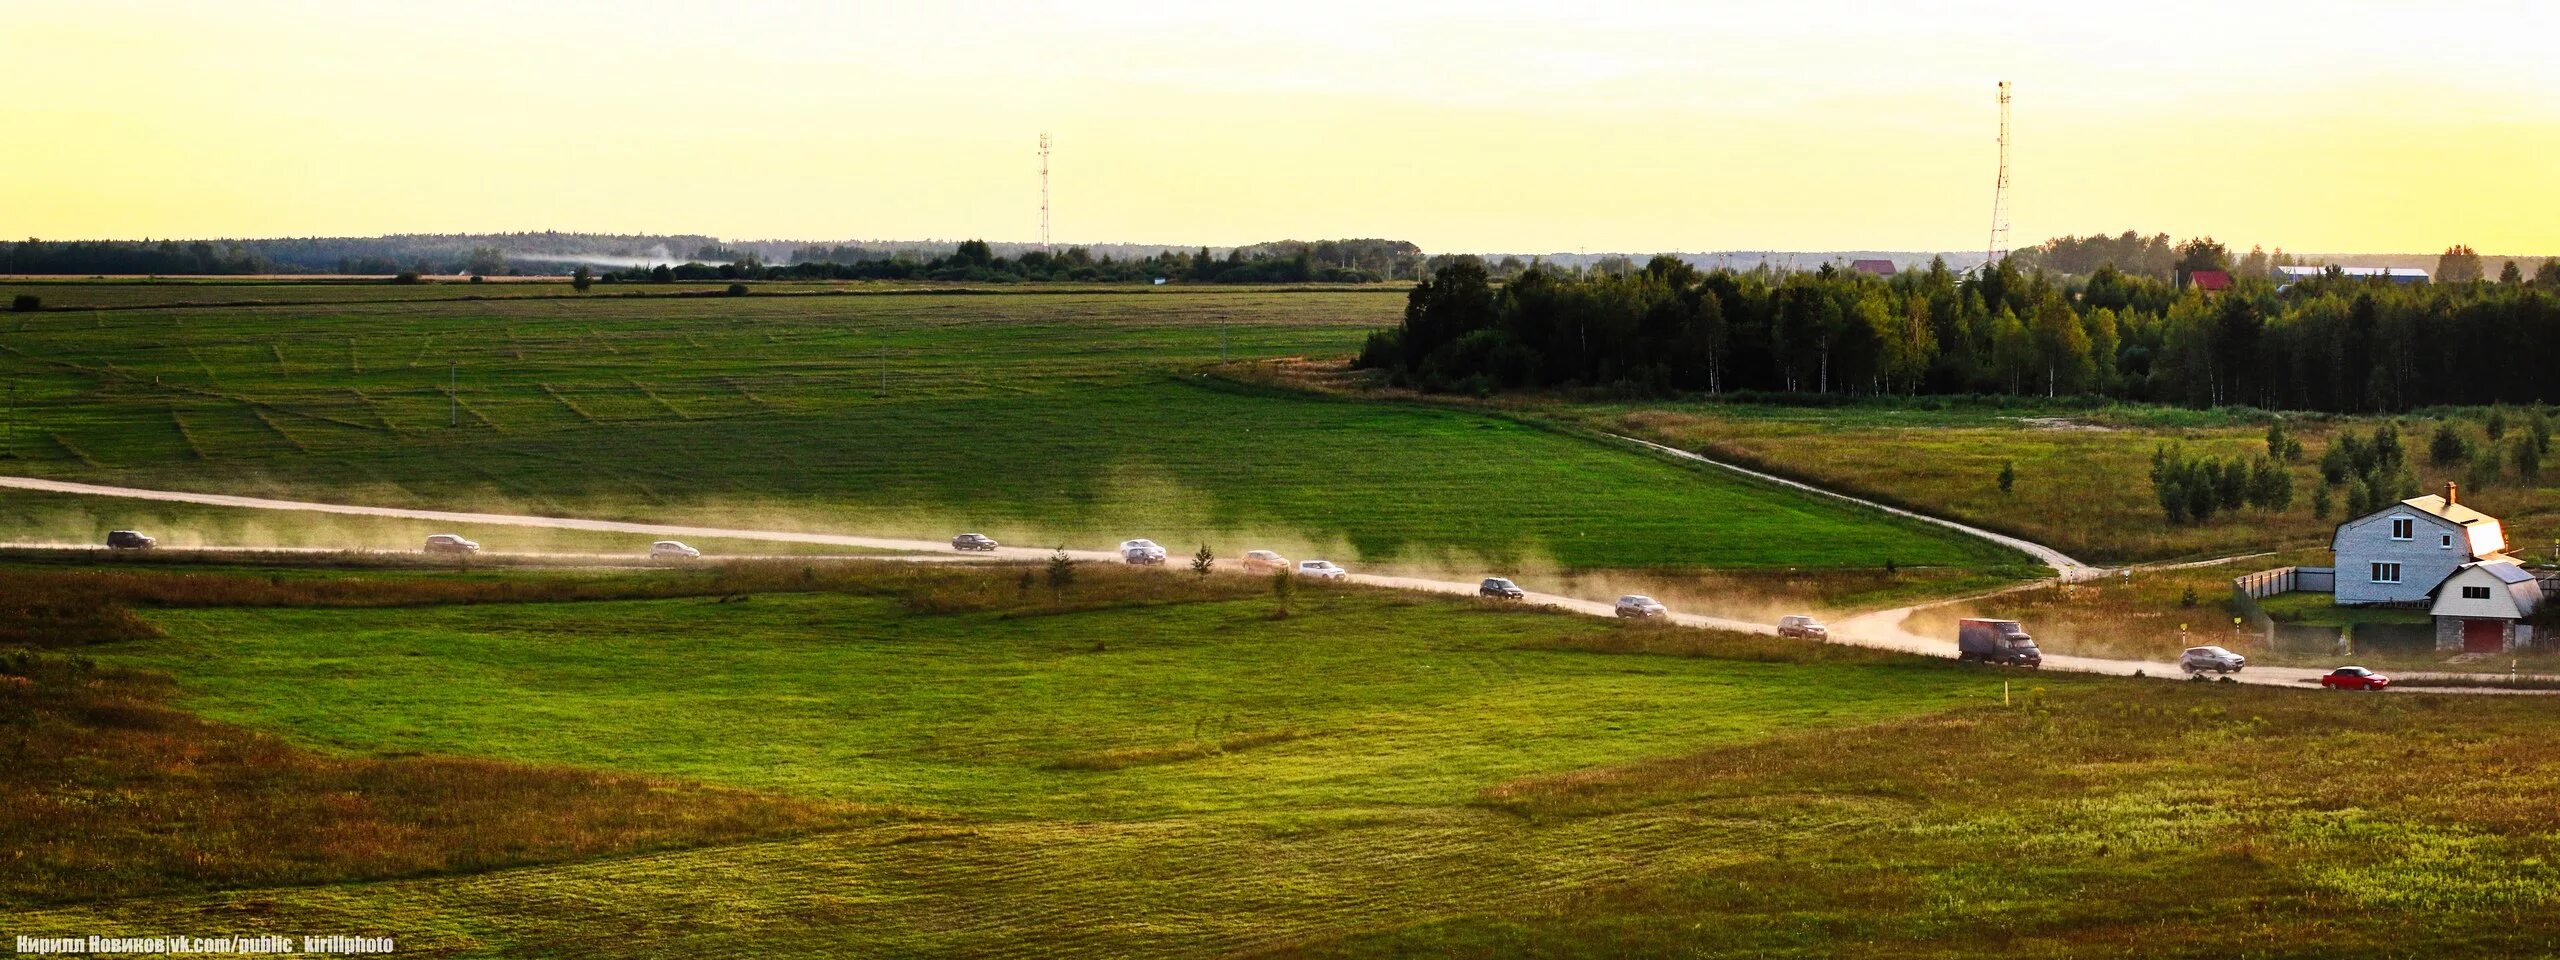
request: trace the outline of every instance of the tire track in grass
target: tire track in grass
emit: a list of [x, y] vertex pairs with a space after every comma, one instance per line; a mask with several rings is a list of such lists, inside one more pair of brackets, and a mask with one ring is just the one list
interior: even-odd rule
[[605, 422], [569, 399], [559, 390], [547, 383], [537, 383], [539, 387], [552, 398], [585, 422], [591, 424], [601, 424]]

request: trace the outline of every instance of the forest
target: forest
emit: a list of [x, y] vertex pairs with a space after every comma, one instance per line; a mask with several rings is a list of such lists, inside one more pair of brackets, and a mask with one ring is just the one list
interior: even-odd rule
[[[2340, 411], [2397, 411], [2429, 405], [2560, 400], [2560, 382], [2547, 375], [2560, 358], [2560, 262], [2547, 262], [2529, 279], [2510, 269], [2497, 280], [2403, 286], [2333, 273], [2283, 286], [2245, 274], [2227, 291], [2213, 292], [2100, 264], [2084, 277], [2025, 267], [2013, 256], [1985, 270], [1957, 273], [1941, 262], [1886, 278], [1834, 267], [1804, 272], [1707, 272], [1667, 255], [1627, 273], [1533, 269], [1500, 284], [1480, 261], [1455, 262], [1412, 289], [1400, 327], [1372, 334], [1357, 363], [1420, 389], [1482, 393], [1511, 389], [1599, 388], [1636, 396], [1754, 392], [1805, 398], [1860, 395], [1967, 394], [2101, 397], [2192, 405]], [[2206, 250], [2196, 265], [2226, 267]]]

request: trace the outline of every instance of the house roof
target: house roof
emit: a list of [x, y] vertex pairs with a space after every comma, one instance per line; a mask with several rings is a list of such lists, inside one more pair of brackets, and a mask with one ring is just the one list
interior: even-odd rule
[[2496, 522], [2494, 518], [2456, 502], [2449, 502], [2441, 495], [2429, 494], [2400, 501], [2402, 505], [2459, 524], [2467, 525], [2485, 522]]
[[1897, 269], [1893, 261], [1886, 259], [1856, 259], [1849, 264], [1852, 269], [1879, 276], [1891, 276], [1895, 274]]
[[2499, 559], [2491, 560], [2483, 560], [2465, 566], [2474, 566], [2508, 584], [2526, 583], [2534, 580], [2533, 576], [2510, 558], [2503, 555], [2496, 555]]
[[2423, 280], [2429, 277], [2427, 270], [2414, 268], [2378, 267], [2341, 267], [2296, 265], [2275, 267], [2277, 273], [2292, 279], [2307, 279], [2321, 276], [2334, 268], [2347, 277], [2367, 278], [2380, 277], [2402, 280]]
[[2219, 270], [2197, 270], [2190, 273], [2190, 281], [2198, 288], [2210, 291], [2217, 291], [2229, 289], [2233, 283], [2228, 272]]

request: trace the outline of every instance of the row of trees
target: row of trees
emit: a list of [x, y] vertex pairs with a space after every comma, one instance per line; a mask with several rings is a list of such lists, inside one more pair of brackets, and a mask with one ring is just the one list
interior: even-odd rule
[[2203, 406], [2240, 405], [2337, 411], [2392, 411], [2432, 405], [2560, 400], [2560, 382], [2543, 375], [2560, 363], [2560, 272], [2527, 282], [2400, 286], [2333, 273], [2284, 287], [2251, 279], [2217, 295], [2102, 265], [2086, 278], [2023, 270], [2015, 258], [1962, 275], [1940, 263], [1885, 279], [1829, 267], [1808, 273], [1701, 271], [1675, 258], [1661, 256], [1629, 275], [1532, 269], [1499, 286], [1482, 262], [1458, 260], [1411, 291], [1401, 326], [1371, 336], [1359, 363], [1421, 388], [1472, 391], [1569, 386], [1606, 387], [1634, 393], [1761, 391], [1788, 394], [1920, 394], [2092, 395]]

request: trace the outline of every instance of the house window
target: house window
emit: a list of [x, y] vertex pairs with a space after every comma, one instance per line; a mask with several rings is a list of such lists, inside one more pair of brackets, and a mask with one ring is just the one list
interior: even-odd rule
[[2414, 538], [2414, 519], [2406, 517], [2396, 517], [2391, 519], [2391, 539], [2396, 540], [2410, 540]]
[[2392, 563], [2377, 562], [2371, 564], [2370, 577], [2372, 583], [2396, 584], [2401, 582], [2401, 563]]
[[2440, 547], [2448, 549], [2452, 546], [2452, 540], [2449, 533], [2441, 537]]
[[2488, 600], [2491, 596], [2490, 588], [2483, 586], [2463, 586], [2462, 591], [2462, 598], [2468, 600]]

